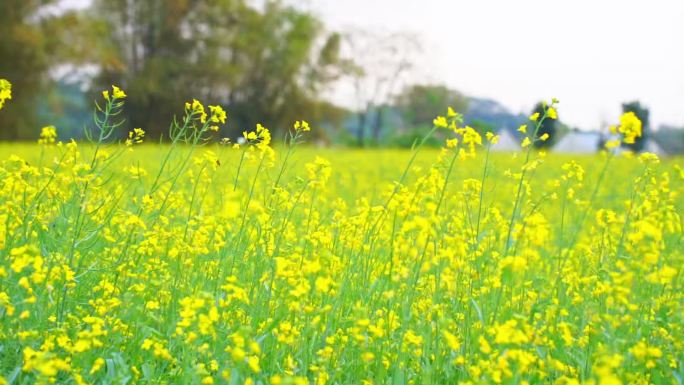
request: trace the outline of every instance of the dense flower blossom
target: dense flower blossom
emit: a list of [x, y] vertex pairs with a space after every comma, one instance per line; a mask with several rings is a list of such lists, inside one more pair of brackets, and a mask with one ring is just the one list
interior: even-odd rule
[[[41, 145], [12, 145], [0, 163], [0, 383], [29, 384], [171, 383], [186, 384], [338, 384], [408, 383], [581, 384], [676, 383], [682, 372], [684, 344], [684, 295], [682, 291], [682, 186], [684, 174], [678, 160], [660, 159], [650, 152], [626, 158], [612, 152], [574, 159], [533, 151], [533, 128], [554, 116], [557, 101], [520, 130], [527, 141], [521, 155], [488, 153], [498, 135], [486, 133], [484, 138], [452, 109], [436, 119], [431, 133], [445, 141], [437, 153], [417, 147], [411, 153], [387, 150], [363, 153], [353, 150], [330, 151], [298, 148], [312, 128], [303, 120], [292, 124], [284, 147], [271, 148], [271, 132], [261, 124], [243, 134], [243, 145], [235, 148], [209, 142], [206, 137], [228, 118], [224, 109], [192, 100], [169, 132], [170, 145], [129, 146], [145, 139], [143, 129], [132, 129], [123, 143], [96, 142], [94, 146], [56, 141], [56, 129], [47, 126], [41, 133]], [[121, 108], [126, 93], [115, 87], [105, 93], [106, 107]], [[638, 137], [639, 125], [632, 115], [621, 118], [621, 134]], [[97, 132], [110, 132], [108, 108], [101, 108]]]

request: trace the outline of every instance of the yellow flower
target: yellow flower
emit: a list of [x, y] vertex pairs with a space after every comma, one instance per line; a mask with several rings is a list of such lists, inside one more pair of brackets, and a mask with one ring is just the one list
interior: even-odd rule
[[258, 123], [255, 131], [248, 132], [246, 131], [243, 132], [243, 136], [247, 142], [255, 145], [260, 150], [264, 151], [271, 141], [271, 135], [269, 130], [265, 127], [259, 123]]
[[501, 324], [494, 326], [495, 334], [495, 338], [494, 342], [497, 344], [524, 344], [529, 342], [529, 337], [522, 331], [518, 327], [518, 322], [515, 320], [509, 320]]
[[642, 136], [642, 123], [635, 113], [630, 111], [623, 114], [620, 118], [620, 126], [618, 127], [618, 131], [623, 134], [625, 143], [631, 144], [635, 143], [635, 139]]
[[10, 82], [8, 80], [4, 79], [0, 79], [0, 109], [2, 109], [4, 104], [5, 100], [9, 100], [12, 99], [11, 86], [12, 86]]
[[672, 282], [673, 278], [677, 276], [677, 271], [676, 269], [666, 265], [659, 270], [650, 274], [646, 278], [648, 282], [657, 283], [665, 285]]
[[370, 362], [374, 360], [375, 358], [375, 354], [371, 352], [364, 352], [361, 357], [364, 362]]
[[143, 142], [143, 139], [145, 135], [145, 131], [140, 128], [135, 128], [131, 131], [130, 131], [127, 139], [124, 143], [129, 147], [135, 144], [139, 144]]
[[549, 107], [547, 110], [547, 115], [550, 119], [554, 119], [555, 120], [558, 118], [556, 109], [553, 107]]
[[550, 136], [549, 135], [548, 133], [543, 133], [545, 134], [541, 135], [539, 139], [542, 141], [544, 141], [548, 140]]
[[605, 148], [610, 150], [616, 148], [620, 146], [620, 140], [607, 140], [605, 144]]
[[488, 354], [492, 352], [492, 348], [488, 342], [481, 334], [478, 340], [479, 346], [480, 351], [485, 354]]
[[330, 289], [334, 282], [331, 278], [327, 277], [317, 277], [315, 281], [315, 286], [316, 290], [322, 293], [327, 293]]
[[540, 114], [537, 112], [533, 114], [528, 118], [532, 121], [535, 122], [539, 119]]
[[499, 142], [500, 136], [498, 135], [496, 135], [490, 132], [487, 132], [485, 135], [487, 139], [491, 144], [495, 144]]
[[204, 105], [199, 101], [197, 99], [193, 99], [192, 103], [186, 101], [185, 107], [186, 111], [190, 113], [194, 117], [199, 117], [200, 122], [204, 124], [207, 119], [207, 115], [205, 111]]
[[41, 129], [41, 132], [39, 138], [38, 143], [46, 145], [55, 143], [57, 136], [57, 134], [56, 127], [51, 125], [50, 126], [46, 126]]
[[153, 345], [154, 341], [153, 341], [150, 339], [145, 339], [142, 344], [141, 347], [143, 350], [149, 350]]
[[296, 131], [301, 131], [306, 132], [310, 131], [310, 127], [308, 122], [306, 121], [296, 121], [294, 125], [295, 132]]
[[[223, 109], [221, 106], [211, 106], [210, 104], [209, 108], [211, 115], [210, 120], [214, 123], [218, 123], [225, 124], [227, 118], [227, 114]], [[214, 126], [212, 126], [216, 128], [211, 130], [218, 131], [218, 127]]]
[[456, 351], [460, 349], [460, 342], [457, 337], [453, 334], [445, 330], [443, 333], [442, 333], [447, 343], [447, 345], [451, 350]]
[[247, 360], [248, 365], [250, 368], [254, 373], [258, 373], [261, 371], [259, 363], [260, 361], [258, 357], [256, 356], [250, 356]]
[[122, 99], [126, 98], [127, 95], [125, 94], [123, 90], [122, 90], [118, 87], [114, 85], [112, 85], [112, 95], [114, 99]]
[[89, 373], [92, 375], [93, 374], [97, 372], [104, 366], [105, 362], [105, 360], [101, 357], [96, 359]]
[[466, 125], [462, 132], [463, 138], [463, 144], [471, 146], [471, 150], [474, 145], [482, 145], [482, 140], [481, 135], [474, 129]]
[[531, 143], [531, 141], [529, 137], [525, 137], [521, 145], [523, 148], [528, 147]]
[[509, 256], [504, 258], [500, 261], [500, 265], [502, 269], [509, 269], [513, 272], [523, 272], [527, 266], [527, 262], [525, 258], [517, 256]]
[[527, 133], [527, 125], [525, 124], [521, 125], [517, 130], [519, 132], [523, 133]]
[[638, 158], [640, 162], [645, 163], [658, 163], [661, 161], [660, 160], [656, 154], [649, 152], [644, 152]]
[[434, 126], [438, 128], [446, 128], [448, 127], [448, 123], [447, 119], [443, 116], [437, 116], [433, 121]]

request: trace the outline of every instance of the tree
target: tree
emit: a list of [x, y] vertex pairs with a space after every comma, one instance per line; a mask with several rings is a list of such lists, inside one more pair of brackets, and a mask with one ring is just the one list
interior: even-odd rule
[[251, 6], [247, 0], [196, 1], [178, 0], [133, 1], [129, 0], [96, 0], [92, 12], [93, 17], [99, 17], [108, 31], [105, 45], [111, 53], [98, 63], [101, 69], [97, 82], [101, 88], [116, 83], [125, 88], [129, 96], [127, 109], [131, 125], [143, 127], [153, 137], [163, 135], [171, 117], [179, 112], [185, 101], [195, 98], [214, 104], [221, 104], [228, 107], [230, 128], [222, 134], [234, 135], [259, 122], [275, 130], [289, 126], [293, 120], [305, 118], [310, 111], [318, 108], [317, 92], [335, 77], [339, 46], [339, 35], [325, 33], [321, 23], [314, 17], [277, 1], [267, 1], [261, 10]]
[[353, 65], [348, 72], [352, 77], [358, 113], [357, 131], [356, 133], [358, 146], [364, 146], [366, 141], [366, 128], [370, 129], [372, 138], [376, 143], [379, 141], [384, 118], [384, 107], [388, 104], [396, 93], [406, 82], [415, 68], [414, 64], [421, 49], [419, 42], [415, 36], [404, 33], [380, 33], [361, 30], [357, 30], [345, 35], [345, 49], [353, 58]]
[[68, 33], [69, 27], [76, 25], [77, 18], [73, 12], [51, 12], [49, 7], [57, 5], [58, 0], [27, 1], [23, 0], [1, 0], [0, 5], [0, 78], [5, 78], [13, 84], [13, 98], [0, 115], [0, 140], [15, 140], [35, 137], [38, 130], [35, 110], [39, 96], [47, 89], [46, 84], [50, 80], [48, 71], [58, 65], [65, 63], [78, 45], [73, 43], [74, 35]]
[[[551, 148], [557, 139], [559, 128], [559, 123], [558, 119], [554, 119], [547, 117], [541, 124], [538, 131], [535, 139], [539, 139], [541, 137], [546, 134], [549, 136], [547, 140], [534, 140], [534, 146], [539, 149]], [[546, 108], [543, 102], [539, 102], [533, 109], [532, 114], [538, 113], [541, 119], [545, 112]]]
[[468, 106], [468, 100], [464, 95], [457, 91], [448, 88], [442, 85], [412, 85], [404, 89], [395, 99], [395, 104], [401, 111], [406, 122], [414, 128], [421, 125], [430, 125], [434, 118], [438, 115], [443, 115], [449, 106], [459, 113], [465, 113]]
[[650, 113], [649, 109], [638, 101], [632, 101], [627, 103], [622, 104], [622, 113], [633, 112], [638, 117], [642, 124], [642, 136], [635, 138], [634, 144], [622, 143], [623, 146], [635, 152], [642, 152], [650, 134]]

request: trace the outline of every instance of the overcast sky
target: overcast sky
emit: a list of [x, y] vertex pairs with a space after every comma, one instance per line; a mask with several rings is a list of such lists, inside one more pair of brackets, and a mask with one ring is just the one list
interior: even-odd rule
[[521, 0], [307, 0], [305, 4], [324, 19], [331, 28], [348, 29], [357, 26], [394, 31], [411, 31], [421, 36], [428, 48], [422, 61], [430, 80], [445, 83], [468, 94], [495, 98], [514, 111], [528, 111], [539, 98], [557, 97], [561, 101], [560, 112], [562, 120], [586, 129], [597, 128], [602, 121], [614, 122], [620, 114], [620, 103], [637, 98], [650, 107], [654, 124], [669, 123], [684, 126], [684, 0], [577, 0], [569, 1]]
[[[684, 0], [568, 0], [564, 1], [530, 0], [290, 0], [320, 16], [331, 30], [375, 29], [387, 32], [404, 31], [415, 33], [424, 42], [425, 50], [421, 63], [420, 80], [446, 84], [470, 95], [497, 99], [514, 112], [528, 111], [538, 99], [555, 97], [561, 100], [559, 111], [561, 120], [585, 129], [597, 128], [603, 122], [615, 122], [619, 115], [621, 102], [638, 99], [650, 107], [653, 125], [666, 123], [684, 126]], [[339, 94], [339, 101], [349, 103], [347, 95]], [[67, 0], [74, 3], [87, 3], [87, 0]]]

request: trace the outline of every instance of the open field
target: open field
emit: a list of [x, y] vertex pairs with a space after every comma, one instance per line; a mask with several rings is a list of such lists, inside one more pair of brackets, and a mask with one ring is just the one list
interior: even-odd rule
[[218, 0], [0, 0], [0, 385], [684, 385], [684, 50], [676, 49], [684, 36], [684, 1], [572, 1]]
[[412, 151], [324, 149], [277, 147], [274, 154], [256, 145], [245, 151], [221, 145], [60, 146], [0, 144], [0, 383], [119, 384], [290, 384], [555, 383], [560, 384], [681, 383], [684, 376], [684, 318], [682, 223], [682, 159], [640, 159], [601, 155], [577, 158], [531, 152], [487, 155], [486, 145], [476, 147], [477, 156], [460, 158], [456, 149], [420, 150], [411, 164]]

